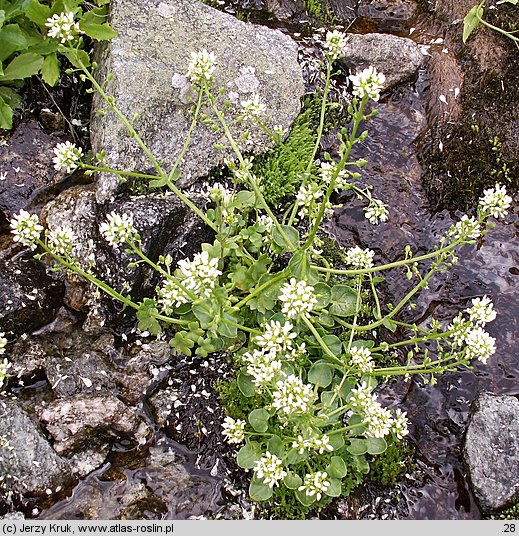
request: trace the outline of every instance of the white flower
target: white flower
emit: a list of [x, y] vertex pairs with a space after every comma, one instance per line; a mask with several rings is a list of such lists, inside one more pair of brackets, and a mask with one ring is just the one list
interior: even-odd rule
[[138, 234], [133, 225], [133, 219], [132, 215], [124, 213], [122, 215], [112, 212], [107, 217], [107, 221], [100, 225], [100, 232], [108, 243], [112, 246], [116, 248], [122, 243], [131, 240], [135, 240], [138, 238]]
[[7, 345], [7, 341], [8, 342], [4, 332], [0, 332], [0, 355], [1, 355], [5, 353], [5, 349]]
[[299, 191], [296, 196], [296, 199], [298, 206], [302, 207], [297, 214], [302, 218], [310, 214], [316, 203], [323, 195], [323, 193], [320, 188], [318, 184], [314, 182], [311, 182], [304, 186], [301, 186]]
[[247, 120], [260, 119], [265, 113], [266, 108], [265, 104], [261, 100], [261, 99], [258, 95], [254, 95], [252, 99], [241, 101], [243, 119]]
[[408, 426], [409, 422], [406, 416], [406, 412], [402, 412], [400, 409], [396, 409], [394, 416], [394, 419], [392, 423], [391, 430], [395, 435], [399, 439], [403, 439], [404, 436], [408, 435], [409, 431], [408, 430]]
[[327, 50], [327, 53], [331, 60], [333, 61], [345, 55], [345, 51], [347, 42], [346, 35], [343, 33], [336, 30], [331, 32], [327, 31], [326, 40], [324, 46]]
[[496, 313], [493, 308], [493, 304], [488, 296], [484, 296], [483, 298], [476, 298], [472, 300], [472, 307], [465, 310], [469, 315], [469, 319], [474, 323], [484, 325], [492, 321], [496, 318]]
[[507, 195], [505, 186], [498, 183], [492, 188], [484, 190], [483, 195], [479, 201], [479, 207], [482, 212], [496, 218], [502, 217], [506, 215], [513, 199]]
[[352, 266], [357, 269], [367, 269], [373, 267], [373, 259], [375, 254], [373, 250], [367, 249], [364, 250], [358, 246], [354, 246], [356, 247], [351, 248], [346, 252], [345, 259], [346, 263]]
[[218, 278], [223, 273], [218, 269], [219, 261], [218, 257], [210, 259], [207, 251], [203, 251], [194, 255], [193, 261], [185, 259], [178, 262], [178, 266], [180, 271], [180, 275], [183, 279], [182, 283], [187, 289], [191, 290], [200, 297], [208, 297], [215, 286]]
[[327, 480], [328, 476], [326, 472], [317, 471], [317, 472], [310, 474], [306, 474], [303, 485], [299, 486], [298, 491], [304, 491], [306, 495], [311, 497], [315, 495], [318, 502], [326, 491], [327, 491], [330, 486], [330, 482]]
[[465, 338], [465, 342], [467, 351], [467, 357], [470, 359], [477, 359], [486, 364], [489, 357], [494, 354], [496, 350], [495, 343], [495, 339], [480, 327], [469, 330]]
[[47, 34], [49, 37], [58, 39], [63, 45], [68, 41], [73, 41], [78, 34], [81, 33], [78, 22], [74, 22], [74, 13], [70, 12], [62, 12], [62, 13], [54, 15], [46, 20], [45, 26], [49, 28]]
[[188, 71], [187, 75], [193, 84], [201, 85], [204, 81], [208, 83], [211, 81], [213, 73], [215, 69], [216, 57], [213, 52], [209, 53], [204, 49], [199, 52], [191, 52], [191, 60], [188, 67]]
[[375, 400], [373, 403], [365, 408], [365, 416], [364, 421], [368, 427], [366, 433], [366, 435], [377, 438], [382, 438], [390, 433], [393, 425], [393, 420], [390, 412], [388, 409], [384, 408]]
[[365, 213], [365, 217], [369, 220], [370, 223], [374, 225], [383, 222], [387, 221], [388, 217], [388, 211], [386, 206], [381, 200], [373, 199], [368, 207], [364, 209]]
[[296, 333], [292, 331], [293, 325], [288, 321], [283, 325], [278, 321], [269, 321], [264, 327], [265, 333], [254, 338], [254, 342], [266, 352], [280, 353], [280, 352], [292, 349], [292, 340], [297, 337]]
[[167, 315], [172, 315], [173, 309], [189, 302], [189, 298], [183, 289], [182, 290], [175, 281], [171, 279], [166, 279], [161, 288], [157, 288], [157, 294], [158, 298], [157, 302], [162, 311]]
[[255, 350], [251, 353], [247, 351], [242, 357], [243, 361], [247, 364], [246, 372], [254, 379], [252, 380], [256, 387], [261, 388], [268, 384], [278, 375], [281, 370], [282, 362], [276, 359], [276, 354], [259, 350]]
[[224, 186], [220, 183], [216, 183], [211, 186], [211, 188], [209, 192], [209, 196], [212, 200], [216, 202], [220, 202], [225, 205], [226, 205], [232, 202], [234, 198], [234, 194]]
[[454, 348], [461, 347], [465, 343], [466, 337], [471, 327], [470, 323], [467, 322], [462, 318], [461, 313], [453, 319], [451, 324], [448, 325], [447, 330], [454, 332], [449, 336], [452, 340], [452, 347]]
[[374, 371], [374, 364], [371, 356], [371, 352], [368, 348], [362, 347], [352, 347], [350, 352], [351, 356], [351, 364], [359, 369], [363, 373], [368, 373]]
[[468, 217], [467, 215], [463, 215], [460, 221], [455, 224], [451, 226], [447, 232], [447, 236], [455, 240], [474, 240], [478, 239], [481, 235], [480, 225], [478, 221], [473, 217]]
[[10, 226], [14, 235], [14, 241], [19, 243], [32, 249], [36, 249], [36, 242], [40, 237], [43, 228], [39, 223], [38, 216], [29, 214], [26, 210], [21, 210], [19, 214], [15, 215], [10, 222]]
[[223, 430], [224, 429], [223, 433], [228, 443], [233, 444], [238, 444], [244, 441], [245, 437], [244, 431], [246, 423], [245, 421], [239, 419], [235, 420], [227, 415], [222, 426]]
[[363, 410], [366, 408], [371, 406], [375, 400], [374, 396], [372, 394], [372, 389], [365, 383], [367, 382], [362, 382], [357, 388], [353, 388], [350, 392], [350, 403], [353, 409], [358, 409]]
[[288, 416], [294, 413], [303, 413], [307, 412], [309, 407], [315, 400], [315, 396], [312, 385], [304, 384], [301, 379], [293, 375], [289, 375], [286, 379], [276, 382], [277, 390], [272, 393], [273, 401], [272, 406]]
[[321, 167], [320, 172], [323, 179], [326, 184], [330, 184], [332, 179], [333, 175], [337, 174], [335, 181], [335, 185], [334, 190], [339, 191], [347, 189], [349, 186], [347, 179], [347, 171], [344, 169], [342, 169], [337, 173], [338, 164], [335, 162], [325, 162], [327, 161], [321, 163]]
[[55, 154], [53, 158], [54, 166], [55, 170], [64, 170], [66, 173], [70, 173], [76, 169], [82, 156], [82, 149], [67, 141], [67, 142], [57, 144], [53, 150]]
[[7, 375], [9, 369], [11, 365], [8, 361], [7, 359], [2, 360], [4, 361], [0, 360], [0, 387], [3, 385], [4, 379]]
[[350, 76], [349, 77], [353, 85], [353, 95], [362, 99], [365, 97], [374, 101], [378, 101], [383, 86], [386, 79], [384, 74], [378, 73], [374, 67], [370, 66], [362, 71]]
[[286, 129], [283, 128], [282, 125], [277, 124], [272, 129], [275, 134], [282, 138], [285, 134], [286, 133]]
[[68, 227], [58, 227], [47, 232], [47, 245], [55, 254], [63, 256], [71, 256], [74, 246], [77, 242], [77, 238], [72, 230]]
[[319, 438], [313, 436], [305, 439], [302, 435], [298, 435], [298, 439], [292, 442], [292, 447], [298, 450], [299, 454], [303, 454], [307, 449], [312, 449], [316, 450], [319, 454], [323, 454], [326, 451], [332, 452], [334, 450], [333, 446], [329, 444], [330, 439], [328, 435], [324, 434]]
[[314, 293], [314, 287], [308, 284], [304, 281], [298, 281], [294, 278], [291, 278], [289, 282], [285, 283], [281, 289], [281, 292], [278, 299], [283, 302], [282, 311], [288, 318], [293, 318], [302, 315], [308, 317], [310, 316], [310, 312], [317, 303], [317, 299]]
[[275, 455], [266, 451], [266, 455], [256, 462], [256, 464], [253, 470], [258, 478], [263, 480], [263, 482], [271, 488], [278, 484], [280, 480], [281, 480], [287, 476], [287, 472], [283, 470], [282, 460]]

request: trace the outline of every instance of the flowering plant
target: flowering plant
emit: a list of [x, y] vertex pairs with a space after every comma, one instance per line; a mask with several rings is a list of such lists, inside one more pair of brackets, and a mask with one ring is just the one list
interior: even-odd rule
[[[399, 441], [408, 434], [408, 421], [404, 412], [385, 408], [377, 399], [376, 389], [379, 381], [393, 377], [419, 375], [434, 385], [436, 375], [472, 365], [474, 359], [485, 363], [495, 351], [494, 340], [483, 329], [496, 315], [489, 297], [475, 298], [471, 306], [445, 324], [433, 318], [428, 325], [409, 324], [399, 320], [399, 314], [438, 272], [457, 262], [456, 250], [485, 234], [488, 218], [504, 216], [512, 201], [501, 184], [484, 191], [475, 216], [465, 216], [448, 230], [433, 252], [415, 257], [408, 245], [402, 260], [377, 266], [374, 251], [355, 246], [342, 253], [342, 266], [332, 267], [321, 251], [321, 224], [333, 213], [331, 199], [335, 191], [350, 190], [366, 202], [365, 217], [374, 225], [390, 217], [386, 205], [357, 184], [365, 160], [350, 161], [352, 146], [368, 137], [360, 125], [377, 111], [368, 112], [368, 102], [378, 101], [385, 77], [372, 68], [350, 75], [353, 97], [349, 106], [350, 126], [339, 131], [339, 157], [335, 161], [326, 153], [320, 165], [314, 166], [322, 137], [334, 60], [340, 56], [346, 36], [330, 31], [325, 48], [325, 79], [317, 141], [297, 193], [283, 216], [265, 202], [261, 178], [251, 173], [251, 163], [229, 130], [225, 107], [220, 104], [221, 93], [212, 90], [218, 59], [206, 50], [193, 54], [187, 72], [197, 96], [192, 127], [172, 171], [166, 173], [135, 130], [78, 57], [82, 73], [116, 113], [153, 164], [157, 174], [138, 174], [153, 186], [170, 188], [215, 234], [214, 242], [202, 244], [202, 251], [173, 265], [168, 255], [153, 261], [145, 253], [131, 215], [111, 213], [99, 230], [113, 248], [125, 247], [138, 263], [146, 263], [163, 278], [154, 295], [136, 303], [124, 289], [114, 289], [96, 277], [92, 265], [83, 266], [74, 253], [75, 238], [70, 228], [43, 229], [36, 217], [23, 211], [10, 222], [17, 241], [52, 258], [58, 266], [86, 279], [136, 312], [140, 328], [155, 335], [167, 331], [173, 353], [205, 356], [213, 352], [231, 352], [236, 366], [236, 382], [243, 396], [255, 401], [256, 407], [242, 418], [230, 415], [223, 420], [223, 437], [232, 445], [241, 445], [237, 453], [238, 466], [253, 471], [249, 490], [252, 500], [267, 500], [280, 491], [293, 494], [306, 507], [346, 493], [369, 471], [369, 457], [383, 453], [390, 442]], [[215, 124], [224, 132], [236, 158], [228, 164], [235, 181], [229, 186], [214, 183], [208, 195], [214, 206], [204, 213], [174, 182], [181, 174], [180, 166], [203, 103], [211, 108]], [[404, 268], [415, 286], [394, 306], [387, 307], [381, 302], [377, 288], [385, 271]], [[69, 172], [75, 168], [115, 173], [125, 178], [135, 174], [83, 162], [81, 151], [66, 143], [56, 147], [54, 163]], [[256, 121], [281, 145], [280, 127], [269, 128], [264, 104], [258, 95], [242, 103], [240, 122]], [[398, 342], [388, 342], [379, 338], [383, 328], [404, 334]], [[408, 347], [407, 360], [387, 365], [388, 357]]]

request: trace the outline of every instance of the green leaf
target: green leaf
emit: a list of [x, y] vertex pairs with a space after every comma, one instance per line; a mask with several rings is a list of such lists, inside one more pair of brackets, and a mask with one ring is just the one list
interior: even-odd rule
[[339, 316], [351, 316], [355, 314], [356, 308], [357, 294], [355, 290], [348, 286], [340, 284], [332, 287], [331, 292], [331, 304], [329, 308], [329, 313]]
[[352, 377], [348, 377], [346, 381], [343, 384], [341, 388], [338, 393], [341, 398], [341, 399], [346, 400], [352, 389], [356, 387], [357, 385], [357, 379], [356, 379]]
[[[292, 249], [293, 250], [297, 249], [299, 241], [299, 232], [294, 227], [286, 225], [281, 225], [279, 230], [278, 227], [273, 227], [272, 232], [272, 238], [274, 242], [284, 250]], [[285, 240], [285, 239], [281, 233], [280, 228], [284, 233], [288, 241], [288, 245]]]
[[308, 373], [308, 381], [313, 384], [322, 387], [327, 387], [331, 383], [333, 376], [333, 369], [327, 364], [323, 362], [319, 362], [314, 364], [311, 368]]
[[39, 72], [44, 61], [41, 55], [34, 53], [23, 53], [14, 58], [4, 70], [4, 74], [1, 78], [1, 82], [24, 79], [33, 76]]
[[237, 319], [228, 313], [223, 313], [222, 318], [217, 325], [217, 333], [225, 337], [230, 338], [235, 338], [237, 335], [237, 327], [234, 325], [227, 322], [226, 321], [232, 322], [236, 323]]
[[387, 318], [384, 318], [382, 322], [384, 326], [392, 332], [394, 333], [396, 331], [397, 327], [397, 325], [391, 320]]
[[270, 415], [268, 411], [263, 408], [258, 408], [251, 411], [248, 417], [249, 422], [256, 432], [263, 433], [267, 431], [268, 427], [268, 422]]
[[51, 54], [45, 57], [41, 70], [42, 78], [48, 85], [53, 86], [56, 84], [60, 76], [60, 63], [57, 57], [57, 54]]
[[88, 54], [83, 50], [76, 50], [72, 51], [64, 46], [59, 46], [59, 52], [67, 58], [74, 67], [78, 68], [82, 68], [82, 66], [88, 67], [90, 64], [90, 58]]
[[255, 466], [257, 461], [262, 457], [261, 448], [258, 442], [254, 442], [247, 443], [241, 447], [237, 454], [237, 462], [240, 467], [244, 469], [251, 469]]
[[332, 433], [328, 435], [330, 439], [329, 443], [334, 449], [336, 451], [344, 446], [345, 442], [343, 433]]
[[338, 497], [341, 495], [342, 491], [341, 481], [337, 479], [333, 478], [329, 478], [328, 480], [330, 484], [328, 488], [325, 492], [326, 495], [330, 497]]
[[267, 451], [276, 456], [282, 459], [284, 455], [284, 448], [282, 439], [278, 435], [273, 435], [269, 440], [267, 444]]
[[214, 321], [214, 316], [212, 312], [207, 310], [204, 306], [200, 305], [193, 305], [192, 311], [195, 316], [199, 321], [202, 328], [206, 328]]
[[0, 86], [0, 96], [4, 101], [7, 104], [13, 109], [21, 108], [21, 98], [18, 93], [17, 93], [12, 89], [8, 87], [4, 86]]
[[372, 455], [378, 455], [384, 453], [387, 448], [387, 444], [384, 438], [380, 438], [368, 437], [367, 440], [367, 452]]
[[306, 495], [306, 491], [297, 491], [299, 490], [295, 491], [296, 498], [297, 498], [299, 502], [305, 506], [309, 506], [315, 502], [316, 500], [316, 496], [314, 495], [310, 496]]
[[323, 326], [326, 327], [331, 328], [335, 325], [335, 321], [332, 317], [327, 314], [323, 312], [317, 317], [317, 321]]
[[309, 271], [310, 265], [310, 258], [308, 254], [304, 251], [297, 251], [292, 257], [289, 262], [288, 266], [293, 276], [300, 280], [306, 280]]
[[347, 473], [347, 466], [345, 462], [342, 457], [336, 456], [332, 456], [330, 463], [327, 468], [327, 472], [330, 477], [335, 478], [341, 479], [345, 477]]
[[317, 300], [316, 306], [322, 308], [326, 307], [330, 303], [331, 297], [331, 289], [326, 283], [320, 282], [314, 285], [314, 293]]
[[81, 18], [79, 22], [79, 26], [82, 31], [91, 38], [99, 41], [106, 40], [110, 40], [117, 36], [117, 32], [106, 23], [104, 15], [100, 15], [97, 9], [95, 9], [85, 13]]
[[246, 397], [250, 398], [256, 395], [256, 388], [254, 384], [250, 375], [240, 372], [237, 377], [237, 381], [238, 387], [241, 393]]
[[3, 27], [0, 31], [0, 62], [2, 62], [11, 56], [13, 52], [25, 50], [28, 46], [28, 42], [26, 36], [18, 25], [19, 24], [10, 24]]
[[5, 16], [5, 12], [4, 10], [0, 10], [0, 30], [4, 24], [6, 18]]
[[267, 500], [272, 497], [273, 493], [273, 488], [263, 483], [261, 480], [253, 478], [250, 483], [249, 488], [249, 495], [252, 500], [259, 501], [263, 501]]
[[42, 28], [45, 28], [45, 23], [47, 19], [51, 17], [52, 13], [50, 8], [42, 4], [37, 0], [31, 0], [25, 9], [25, 15], [28, 19], [36, 24]]
[[353, 458], [352, 462], [354, 467], [356, 471], [360, 472], [362, 474], [368, 474], [370, 469], [370, 468], [369, 464], [364, 455], [359, 455], [361, 456], [353, 456]]
[[256, 202], [254, 193], [246, 190], [242, 190], [236, 194], [236, 198], [234, 203], [236, 208], [241, 208], [254, 207]]
[[504, 0], [505, 3], [509, 3], [513, 5], [517, 5], [519, 1], [519, 0]]
[[338, 337], [332, 334], [327, 334], [322, 337], [323, 340], [328, 347], [335, 355], [336, 356], [340, 355], [342, 352], [342, 343]]
[[365, 454], [368, 450], [368, 445], [366, 439], [358, 439], [354, 438], [350, 440], [350, 446], [347, 447], [347, 449], [351, 454], [355, 456], [359, 456]]
[[284, 485], [289, 489], [295, 490], [296, 489], [300, 486], [302, 485], [302, 480], [300, 476], [294, 473], [289, 472], [283, 481]]
[[471, 34], [477, 27], [480, 23], [480, 19], [484, 13], [484, 9], [478, 5], [474, 5], [469, 11], [465, 17], [463, 23], [464, 23], [463, 34], [463, 43], [465, 43]]
[[287, 453], [286, 463], [290, 465], [298, 464], [302, 461], [306, 460], [309, 456], [308, 451], [304, 451], [303, 453], [299, 453], [299, 449], [293, 448]]
[[0, 129], [10, 130], [12, 128], [12, 124], [13, 112], [12, 107], [8, 104], [0, 97]]

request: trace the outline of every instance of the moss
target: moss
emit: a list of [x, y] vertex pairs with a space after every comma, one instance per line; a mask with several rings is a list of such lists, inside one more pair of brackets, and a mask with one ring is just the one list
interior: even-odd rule
[[415, 451], [406, 441], [394, 442], [389, 444], [387, 450], [382, 454], [373, 458], [370, 462], [370, 471], [369, 475], [371, 480], [376, 483], [386, 486], [395, 486], [400, 475], [406, 472], [412, 471], [415, 463]]
[[503, 520], [519, 520], [519, 503], [518, 503], [513, 506], [503, 511], [498, 514], [497, 518]]
[[218, 380], [214, 383], [213, 387], [218, 396], [226, 414], [234, 419], [239, 419], [246, 420], [250, 412], [254, 409], [261, 406], [261, 401], [256, 397], [245, 397], [241, 392], [238, 386], [236, 378], [231, 380]]

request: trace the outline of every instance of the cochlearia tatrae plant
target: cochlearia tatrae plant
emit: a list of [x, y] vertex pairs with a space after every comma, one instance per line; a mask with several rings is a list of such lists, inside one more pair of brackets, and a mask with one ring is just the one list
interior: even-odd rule
[[[214, 233], [214, 242], [203, 244], [201, 252], [174, 265], [168, 254], [152, 261], [145, 253], [131, 214], [111, 213], [99, 228], [106, 241], [115, 248], [123, 248], [139, 263], [146, 263], [162, 276], [155, 293], [138, 303], [123, 289], [112, 288], [96, 276], [95, 263], [82, 265], [75, 250], [77, 242], [72, 229], [63, 226], [44, 229], [36, 216], [22, 211], [11, 220], [15, 241], [53, 259], [58, 268], [83, 277], [136, 314], [140, 328], [156, 335], [165, 332], [175, 355], [226, 353], [234, 360], [237, 384], [244, 398], [255, 403], [244, 419], [228, 416], [221, 425], [224, 438], [237, 452], [237, 464], [251, 474], [249, 493], [252, 500], [261, 501], [292, 493], [305, 507], [318, 506], [349, 491], [369, 470], [369, 460], [409, 434], [406, 413], [384, 407], [377, 398], [378, 382], [400, 376], [407, 378], [418, 375], [433, 386], [437, 375], [463, 367], [470, 368], [476, 359], [485, 364], [495, 351], [495, 341], [483, 328], [497, 316], [488, 296], [472, 299], [472, 305], [447, 322], [432, 319], [425, 325], [408, 324], [398, 317], [420, 291], [425, 290], [435, 273], [457, 263], [456, 250], [486, 234], [487, 220], [504, 216], [512, 201], [500, 183], [484, 192], [474, 216], [467, 215], [451, 227], [431, 252], [416, 257], [407, 245], [400, 260], [377, 266], [374, 251], [356, 246], [343, 252], [341, 266], [332, 266], [322, 251], [322, 223], [332, 216], [334, 192], [349, 190], [365, 202], [365, 216], [373, 226], [390, 218], [387, 206], [358, 183], [365, 160], [349, 160], [353, 146], [368, 136], [361, 124], [377, 112], [368, 110], [368, 102], [377, 102], [386, 78], [372, 67], [350, 75], [353, 97], [348, 108], [349, 124], [338, 132], [338, 158], [318, 154], [325, 121], [334, 61], [343, 54], [345, 34], [329, 31], [324, 47], [324, 84], [316, 143], [294, 198], [281, 210], [264, 201], [262, 177], [253, 175], [251, 158], [244, 154], [241, 140], [231, 136], [229, 106], [222, 91], [212, 88], [219, 58], [205, 50], [193, 53], [186, 73], [195, 93], [192, 124], [179, 156], [167, 173], [111, 98], [77, 56], [80, 74], [93, 85], [140, 146], [155, 169], [154, 175], [107, 168], [100, 153], [94, 162], [84, 162], [82, 150], [67, 142], [55, 147], [54, 166], [69, 173], [78, 168], [92, 172], [107, 172], [148, 179], [151, 187], [169, 187]], [[227, 162], [234, 181], [228, 184], [215, 183], [207, 188], [211, 208], [204, 212], [176, 184], [191, 136], [204, 109], [204, 119], [220, 129], [235, 157]], [[283, 144], [283, 130], [272, 122], [261, 95], [253, 95], [241, 104], [238, 120], [244, 127], [255, 121], [278, 144]], [[402, 268], [414, 285], [398, 304], [385, 305], [377, 288], [385, 272]], [[49, 19], [49, 32], [74, 54], [75, 26], [62, 24], [57, 32]], [[385, 341], [380, 334], [398, 331], [402, 338]]]

